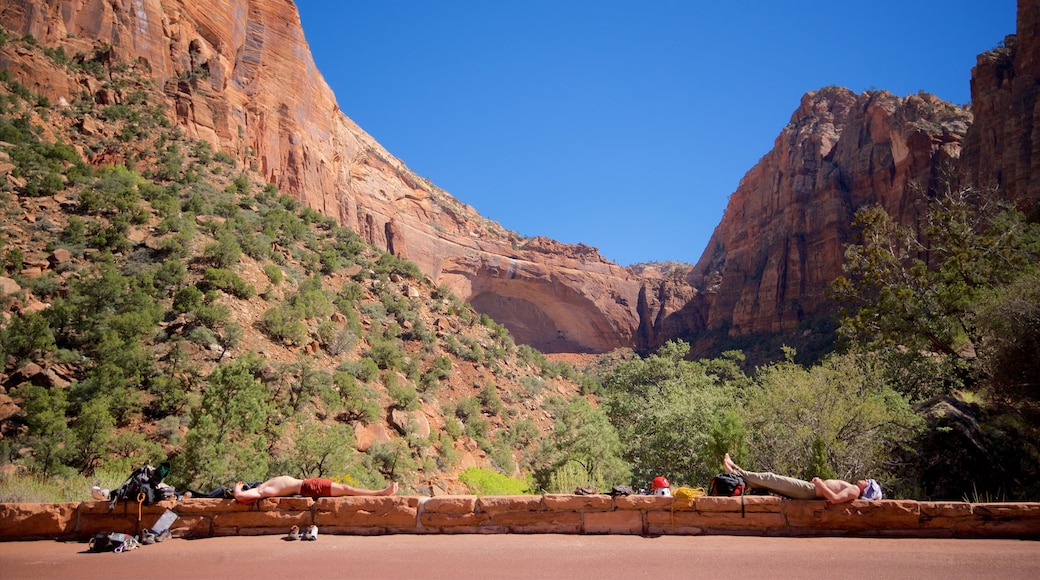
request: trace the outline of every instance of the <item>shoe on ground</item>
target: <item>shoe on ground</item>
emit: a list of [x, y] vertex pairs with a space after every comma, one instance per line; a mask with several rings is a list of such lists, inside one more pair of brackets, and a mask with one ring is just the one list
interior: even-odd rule
[[295, 524], [291, 528], [289, 534], [282, 539], [288, 541], [292, 541], [299, 540], [301, 537], [299, 528]]
[[98, 486], [93, 486], [91, 489], [91, 494], [94, 499], [100, 501], [110, 501], [110, 491], [107, 489], [103, 489]]
[[317, 540], [318, 530], [317, 526], [312, 525], [304, 535], [302, 538], [303, 540], [312, 541]]

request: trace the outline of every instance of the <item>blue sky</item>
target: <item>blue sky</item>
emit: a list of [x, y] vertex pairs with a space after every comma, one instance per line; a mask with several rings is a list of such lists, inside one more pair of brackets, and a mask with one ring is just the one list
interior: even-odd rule
[[305, 35], [319, 69], [334, 92], [342, 110], [412, 170], [516, 233], [596, 246], [603, 256], [622, 265], [652, 261], [697, 262], [741, 177], [768, 151], [805, 93], [831, 84], [859, 91], [881, 88], [902, 96], [925, 90], [957, 104], [970, 103], [970, 73], [978, 53], [989, 50], [1015, 31], [1015, 0], [876, 0], [869, 3], [806, 0], [772, 1], [459, 0], [297, 0]]

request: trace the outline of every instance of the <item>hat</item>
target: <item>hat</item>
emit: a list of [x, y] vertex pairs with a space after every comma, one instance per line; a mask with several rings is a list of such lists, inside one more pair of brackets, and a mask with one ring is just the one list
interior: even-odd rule
[[651, 489], [654, 490], [661, 488], [670, 488], [670, 484], [666, 478], [662, 476], [656, 476], [652, 482]]
[[879, 500], [883, 498], [883, 494], [880, 486], [876, 480], [872, 479], [866, 479], [867, 485], [863, 490], [859, 499], [872, 500]]

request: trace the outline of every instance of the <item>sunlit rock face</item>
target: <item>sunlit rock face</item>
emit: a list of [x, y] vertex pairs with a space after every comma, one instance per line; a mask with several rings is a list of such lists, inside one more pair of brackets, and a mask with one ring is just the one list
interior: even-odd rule
[[[422, 271], [515, 331], [522, 341], [543, 349], [598, 352], [633, 343], [638, 325], [635, 306], [641, 282], [624, 269], [604, 259], [592, 248], [559, 244], [545, 239], [521, 239], [413, 173], [341, 112], [334, 96], [314, 64], [294, 4], [281, 0], [142, 0], [115, 2], [104, 0], [53, 1], [25, 0], [8, 2], [0, 11], [0, 22], [15, 35], [31, 34], [44, 46], [63, 45], [69, 55], [89, 52], [102, 45], [110, 46], [112, 63], [131, 63], [135, 70], [151, 77], [166, 97], [171, 119], [191, 137], [209, 141], [302, 202], [360, 233], [368, 242], [416, 263]], [[55, 101], [70, 100], [82, 91], [108, 91], [98, 83], [77, 81], [59, 67], [40, 68], [39, 63], [3, 63], [23, 84]], [[116, 91], [107, 97], [117, 102], [122, 96]]]
[[987, 186], [999, 186], [1007, 198], [1014, 201], [1025, 211], [1032, 211], [1040, 200], [1040, 86], [1040, 0], [1019, 0], [1017, 15], [1017, 34], [1006, 37], [1000, 46], [979, 56], [971, 74], [972, 110], [976, 118], [966, 137], [962, 165], [974, 182]]
[[[619, 266], [601, 257], [594, 248], [518, 236], [413, 173], [345, 115], [313, 62], [294, 3], [282, 0], [8, 0], [0, 5], [0, 22], [13, 35], [31, 34], [44, 46], [63, 46], [69, 56], [109, 46], [110, 64], [126, 63], [155, 82], [173, 122], [191, 138], [204, 139], [312, 208], [353, 229], [372, 244], [416, 263], [426, 275], [508, 328], [516, 339], [546, 352], [602, 352], [624, 346], [647, 350], [674, 338], [695, 339], [707, 331], [726, 331], [732, 336], [791, 332], [829, 307], [825, 289], [840, 272], [843, 245], [851, 241], [850, 220], [858, 207], [879, 202], [903, 223], [912, 223], [919, 210], [913, 188], [931, 188], [960, 155], [972, 113], [924, 94], [898, 97], [879, 90], [858, 94], [834, 86], [806, 94], [771, 150], [743, 177], [699, 262], [693, 267]], [[977, 175], [994, 179], [1035, 200], [1040, 189], [1036, 99], [1038, 2], [1022, 0], [1019, 10], [1019, 34], [1014, 49], [991, 58], [982, 55], [972, 77], [977, 123], [966, 140], [965, 164]], [[26, 59], [0, 63], [17, 80], [56, 103], [87, 91], [98, 101], [117, 102], [126, 95], [56, 65]]]
[[840, 273], [844, 246], [852, 240], [850, 224], [858, 207], [879, 203], [902, 223], [912, 223], [920, 208], [915, 188], [925, 191], [936, 185], [960, 154], [960, 144], [972, 118], [967, 111], [925, 93], [901, 98], [880, 90], [857, 94], [843, 88], [831, 87], [806, 94], [772, 148], [742, 179], [708, 245], [688, 280], [702, 291], [701, 298], [709, 304], [706, 325], [709, 329], [728, 328], [731, 335], [789, 332], [827, 305], [826, 289]]

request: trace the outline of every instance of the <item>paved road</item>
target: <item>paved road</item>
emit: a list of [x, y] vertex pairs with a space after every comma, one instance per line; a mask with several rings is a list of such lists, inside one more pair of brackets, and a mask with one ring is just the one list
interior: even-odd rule
[[996, 578], [1007, 580], [1040, 578], [1040, 542], [1005, 540], [970, 540], [736, 537], [731, 536], [663, 537], [543, 535], [398, 535], [366, 537], [320, 535], [316, 542], [283, 542], [279, 536], [234, 537], [193, 540], [176, 539], [123, 554], [85, 554], [86, 544], [41, 541], [0, 543], [0, 576], [3, 580], [36, 579], [185, 579], [256, 580], [269, 578], [344, 579], [579, 579], [644, 578], [656, 580], [711, 578], [816, 579], [864, 578], [963, 579]]

